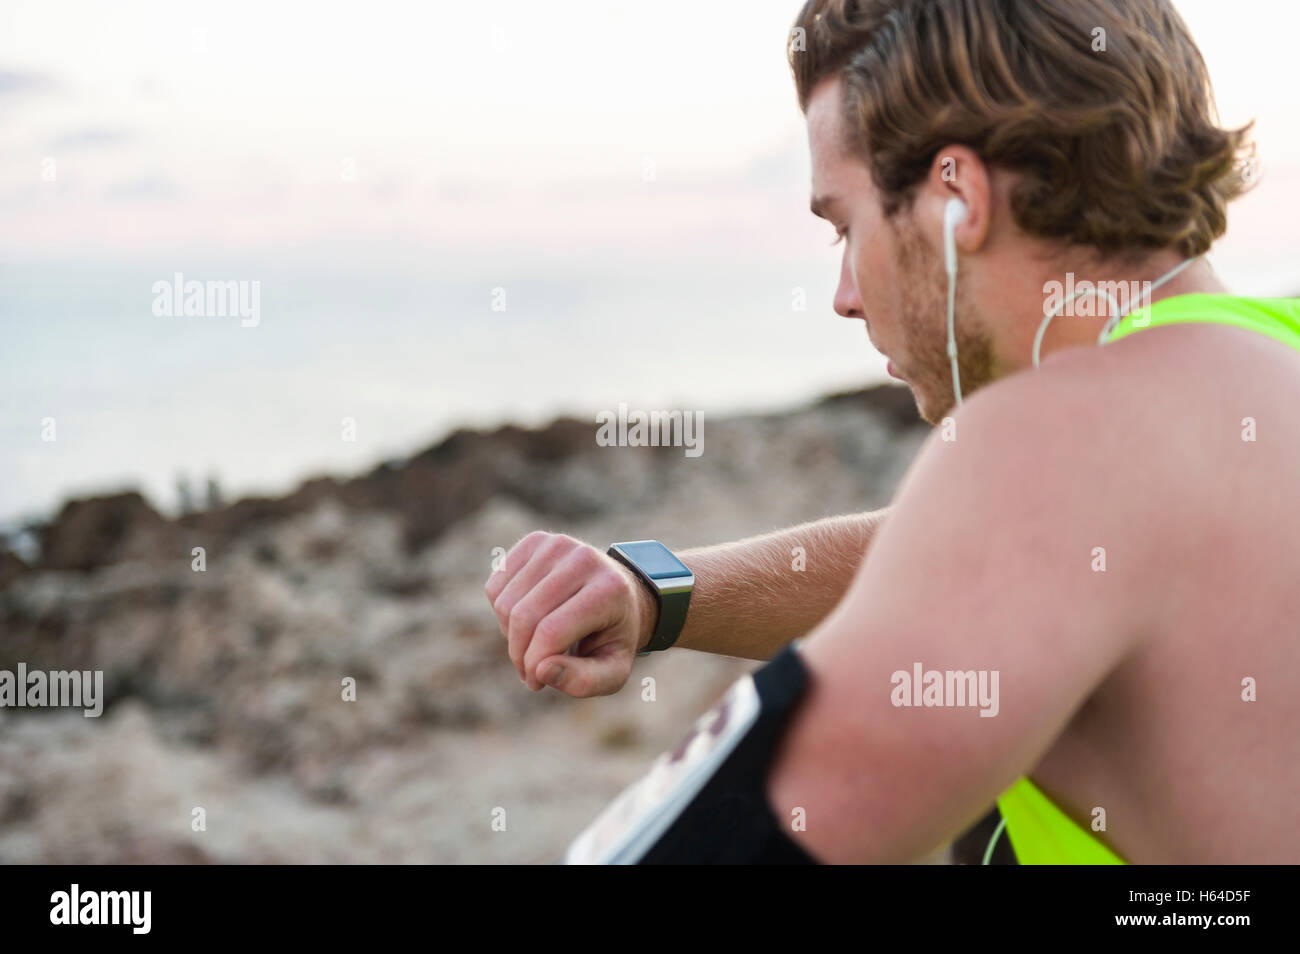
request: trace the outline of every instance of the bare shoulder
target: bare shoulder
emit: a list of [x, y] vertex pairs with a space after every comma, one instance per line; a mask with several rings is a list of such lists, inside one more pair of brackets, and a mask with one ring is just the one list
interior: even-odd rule
[[[964, 432], [1007, 452], [1017, 444], [1030, 444], [1042, 469], [1106, 468], [1121, 475], [1129, 495], [1141, 493], [1141, 484], [1175, 476], [1184, 485], [1194, 477], [1189, 468], [1212, 474], [1239, 455], [1219, 456], [1259, 439], [1262, 425], [1279, 444], [1292, 445], [1300, 434], [1300, 353], [1259, 333], [1220, 325], [1192, 323], [1148, 329], [1105, 346], [1073, 348], [1048, 357], [1039, 369], [1015, 374], [977, 393], [954, 421]], [[1106, 490], [1104, 475], [1098, 471], [1099, 488]]]
[[1156, 426], [1180, 423], [1194, 427], [1216, 424], [1220, 413], [1242, 407], [1263, 411], [1264, 401], [1284, 402], [1293, 407], [1300, 396], [1300, 352], [1258, 332], [1204, 321], [1149, 328], [1104, 346], [1071, 349], [1047, 358], [1035, 376], [1042, 378], [1044, 399], [1069, 401], [1072, 394], [1087, 394], [1087, 405], [1107, 421]]
[[[951, 455], [959, 470], [997, 488], [990, 497], [1013, 513], [1035, 505], [1063, 532], [1090, 527], [1148, 566], [1168, 566], [1204, 549], [1208, 537], [1224, 544], [1279, 520], [1277, 506], [1300, 479], [1300, 353], [1259, 333], [1211, 324], [1187, 324], [1148, 329], [1103, 347], [1069, 349], [1049, 357], [1040, 368], [1011, 376], [973, 395], [952, 421], [967, 461]], [[937, 432], [927, 453], [945, 454]]]

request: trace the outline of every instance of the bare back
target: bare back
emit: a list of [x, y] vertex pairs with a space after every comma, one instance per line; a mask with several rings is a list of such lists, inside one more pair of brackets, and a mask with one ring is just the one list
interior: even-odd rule
[[[1148, 495], [1158, 515], [1149, 526], [1132, 526], [1132, 534], [1161, 533], [1163, 565], [1133, 566], [1111, 563], [1106, 572], [1138, 576], [1156, 610], [1151, 630], [1076, 714], [1031, 776], [1074, 819], [1087, 823], [1097, 806], [1106, 809], [1106, 840], [1129, 862], [1272, 863], [1300, 860], [1300, 737], [1294, 729], [1300, 721], [1300, 524], [1300, 353], [1253, 332], [1218, 326], [1158, 327], [1107, 347], [1112, 375], [1140, 376], [1143, 405], [1108, 425], [1149, 430], [1146, 453], [1115, 464], [1133, 475], [1135, 493]], [[1108, 552], [1123, 554], [1124, 541], [1114, 541]]]

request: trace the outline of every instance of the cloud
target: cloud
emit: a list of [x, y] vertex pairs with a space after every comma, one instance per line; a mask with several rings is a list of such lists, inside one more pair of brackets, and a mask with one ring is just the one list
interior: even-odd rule
[[58, 88], [59, 84], [48, 74], [38, 73], [27, 73], [0, 69], [0, 96], [13, 95], [21, 95], [46, 92]]
[[133, 202], [171, 199], [184, 192], [176, 181], [167, 176], [157, 175], [119, 181], [106, 188], [103, 194], [105, 198], [111, 201]]
[[75, 152], [115, 146], [132, 141], [135, 137], [134, 133], [124, 129], [116, 129], [97, 127], [88, 127], [59, 135], [50, 141], [50, 149], [60, 153]]
[[808, 180], [810, 170], [806, 144], [800, 138], [785, 139], [780, 145], [772, 148], [745, 165], [738, 178], [745, 184], [754, 188], [786, 190], [793, 184], [803, 186]]

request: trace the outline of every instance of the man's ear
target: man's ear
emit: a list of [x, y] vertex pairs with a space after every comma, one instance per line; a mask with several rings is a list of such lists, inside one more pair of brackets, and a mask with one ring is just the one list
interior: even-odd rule
[[936, 154], [922, 188], [923, 221], [935, 223], [935, 237], [941, 242], [944, 208], [952, 198], [962, 199], [968, 212], [953, 232], [958, 255], [973, 254], [983, 246], [988, 236], [993, 202], [992, 186], [987, 166], [972, 149], [964, 145], [956, 144], [941, 148]]

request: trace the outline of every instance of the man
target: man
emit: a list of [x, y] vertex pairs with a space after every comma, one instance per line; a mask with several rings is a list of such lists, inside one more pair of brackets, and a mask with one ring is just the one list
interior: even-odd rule
[[[1201, 55], [1168, 0], [811, 0], [797, 18], [790, 56], [811, 145], [813, 208], [845, 242], [836, 312], [860, 321], [935, 429], [886, 512], [839, 518], [752, 540], [679, 554], [696, 581], [676, 646], [767, 659], [798, 635], [807, 685], [764, 765], [761, 796], [778, 828], [806, 857], [827, 862], [902, 862], [920, 857], [967, 827], [998, 799], [1020, 861], [1260, 863], [1300, 861], [1300, 587], [1293, 585], [1300, 545], [1300, 305], [1229, 297], [1202, 255], [1226, 228], [1226, 204], [1243, 188], [1245, 131], [1218, 128]], [[486, 587], [523, 681], [579, 697], [617, 691], [659, 624], [659, 599], [623, 562], [565, 537], [535, 532], [519, 543]], [[956, 699], [943, 673], [979, 674], [982, 706]], [[786, 570], [794, 541], [807, 549], [807, 573]]]

